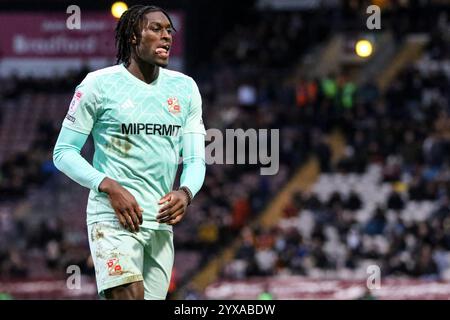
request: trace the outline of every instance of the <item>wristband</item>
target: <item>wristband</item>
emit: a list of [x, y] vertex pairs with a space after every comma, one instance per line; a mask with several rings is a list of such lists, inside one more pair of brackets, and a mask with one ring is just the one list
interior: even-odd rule
[[186, 195], [188, 200], [188, 204], [189, 206], [193, 198], [192, 192], [190, 191], [188, 187], [183, 186], [178, 189], [178, 190], [183, 191]]

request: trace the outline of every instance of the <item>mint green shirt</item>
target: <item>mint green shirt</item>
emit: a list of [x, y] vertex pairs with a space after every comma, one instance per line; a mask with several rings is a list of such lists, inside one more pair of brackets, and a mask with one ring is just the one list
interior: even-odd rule
[[[134, 195], [138, 203], [144, 210], [143, 215], [144, 221], [142, 226], [146, 228], [172, 230], [171, 226], [157, 223], [156, 218], [159, 207], [158, 200], [172, 190], [181, 153], [183, 134], [189, 133], [206, 134], [202, 119], [201, 98], [198, 88], [193, 79], [181, 73], [161, 68], [157, 79], [153, 83], [148, 84], [136, 78], [121, 64], [89, 73], [76, 90], [67, 115], [62, 126], [84, 134], [92, 133], [95, 149], [92, 165], [95, 169], [118, 182]], [[107, 195], [94, 188], [90, 191], [87, 207], [87, 224], [99, 221], [117, 220]]]

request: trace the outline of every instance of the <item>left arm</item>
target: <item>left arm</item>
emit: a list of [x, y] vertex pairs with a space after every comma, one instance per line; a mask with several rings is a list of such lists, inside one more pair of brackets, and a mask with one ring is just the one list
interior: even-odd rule
[[201, 188], [203, 184], [206, 172], [205, 157], [205, 136], [198, 133], [188, 133], [183, 136], [183, 169], [180, 181], [180, 188], [186, 187], [191, 193], [191, 201]]
[[166, 223], [170, 225], [173, 225], [179, 222], [183, 217], [189, 204], [200, 189], [204, 181], [206, 169], [205, 160], [205, 138], [203, 134], [195, 133], [187, 133], [183, 135], [183, 169], [180, 181], [180, 188], [165, 195], [159, 202], [159, 205], [169, 201], [165, 206], [160, 209], [159, 214], [157, 218], [160, 223]]
[[192, 92], [187, 119], [183, 136], [183, 147], [182, 151], [183, 161], [183, 170], [180, 181], [180, 189], [170, 192], [160, 199], [159, 205], [166, 203], [159, 211], [157, 218], [158, 222], [172, 225], [178, 223], [183, 217], [189, 204], [200, 189], [204, 181], [206, 169], [205, 162], [205, 138], [206, 132], [203, 124], [202, 115], [202, 103], [200, 94], [196, 84], [191, 78]]

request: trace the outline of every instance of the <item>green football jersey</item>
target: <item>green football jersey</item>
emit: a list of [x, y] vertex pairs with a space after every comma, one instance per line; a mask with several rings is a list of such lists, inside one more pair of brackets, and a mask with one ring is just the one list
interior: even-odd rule
[[[182, 136], [186, 133], [195, 133], [206, 134], [202, 119], [201, 97], [195, 81], [182, 73], [160, 68], [158, 78], [149, 85], [134, 76], [121, 64], [89, 73], [76, 89], [63, 125], [68, 128], [86, 134], [92, 133], [95, 149], [92, 166], [117, 181], [136, 197], [137, 202], [143, 209], [143, 227], [157, 229], [172, 230], [171, 226], [156, 222], [156, 216], [160, 207], [157, 202], [172, 189], [178, 166], [182, 148]], [[87, 223], [115, 220], [116, 217], [107, 194], [91, 189], [87, 206]]]

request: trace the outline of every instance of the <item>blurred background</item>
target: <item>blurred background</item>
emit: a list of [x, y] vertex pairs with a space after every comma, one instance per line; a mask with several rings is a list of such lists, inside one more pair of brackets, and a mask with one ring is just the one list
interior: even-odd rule
[[[352, 0], [154, 1], [148, 2], [168, 10], [178, 30], [169, 68], [185, 72], [196, 80], [202, 94], [206, 128], [280, 128], [280, 170], [275, 176], [262, 176], [257, 165], [208, 165], [204, 187], [193, 202], [184, 221], [175, 227], [176, 256], [169, 299], [449, 299], [450, 290], [450, 2], [445, 0]], [[53, 147], [75, 87], [89, 71], [115, 64], [113, 1], [0, 0], [0, 299], [97, 299], [93, 265], [86, 236], [85, 213], [88, 192], [56, 170], [52, 162]], [[81, 30], [66, 29], [67, 7], [74, 4], [81, 8]], [[79, 265], [82, 275], [80, 290], [66, 287], [67, 266]], [[373, 4], [380, 8], [380, 29], [369, 30], [367, 7]], [[90, 139], [81, 154], [91, 160], [94, 148]], [[372, 270], [380, 270], [380, 288]], [[125, 1], [129, 6], [143, 2]], [[367, 283], [376, 285], [371, 291]]]

